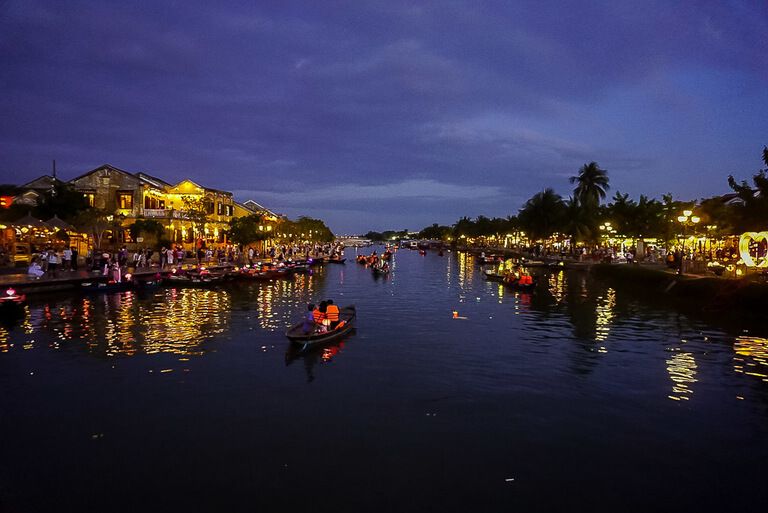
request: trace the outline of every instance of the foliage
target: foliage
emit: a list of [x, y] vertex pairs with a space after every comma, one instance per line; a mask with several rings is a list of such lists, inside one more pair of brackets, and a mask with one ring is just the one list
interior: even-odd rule
[[408, 238], [408, 230], [404, 229], [399, 231], [391, 230], [386, 230], [383, 232], [370, 231], [366, 233], [363, 237], [372, 241], [379, 242], [389, 241], [394, 240], [404, 239]]
[[111, 212], [101, 209], [93, 208], [89, 208], [78, 213], [70, 222], [82, 233], [86, 233], [93, 237], [95, 248], [100, 249], [104, 248], [103, 243], [105, 242], [104, 237], [108, 232], [116, 233], [121, 227], [124, 216], [120, 215], [115, 216]]
[[430, 226], [425, 228], [419, 232], [419, 238], [425, 239], [438, 240], [447, 240], [451, 236], [452, 232], [451, 227], [445, 226], [441, 226], [436, 223]]
[[83, 194], [68, 184], [59, 182], [50, 190], [41, 195], [36, 206], [32, 212], [35, 217], [45, 220], [52, 218], [56, 215], [60, 218], [68, 222], [77, 217], [79, 213], [90, 208]]
[[259, 214], [253, 214], [248, 216], [233, 219], [230, 223], [229, 235], [229, 239], [238, 244], [246, 245], [254, 242], [266, 240], [271, 232], [260, 230], [258, 226], [263, 226], [263, 217]]
[[519, 212], [518, 217], [521, 226], [533, 240], [543, 239], [549, 237], [562, 228], [566, 210], [566, 206], [561, 196], [556, 193], [553, 189], [548, 188], [543, 191], [536, 194], [530, 198]]
[[290, 240], [308, 240], [322, 242], [330, 242], [334, 240], [334, 235], [322, 220], [310, 218], [311, 217], [303, 216], [294, 221], [286, 220], [279, 226], [279, 230], [283, 237]]
[[474, 221], [467, 217], [463, 217], [454, 224], [452, 230], [455, 238], [466, 237], [486, 237], [495, 236], [500, 237], [520, 230], [518, 220], [515, 216], [510, 216], [506, 218], [489, 218], [485, 216], [478, 216]]
[[162, 223], [153, 219], [138, 219], [127, 228], [128, 229], [132, 239], [136, 240], [139, 236], [145, 239], [144, 243], [148, 246], [153, 246], [165, 237], [165, 229]]
[[208, 219], [208, 203], [205, 199], [191, 196], [183, 196], [182, 199], [183, 208], [181, 210], [184, 217], [192, 223], [196, 238], [201, 236], [204, 232]]
[[[734, 212], [733, 223], [738, 231], [755, 231], [764, 230], [768, 221], [768, 175], [768, 169], [760, 169], [752, 178], [753, 186], [744, 181], [737, 183], [733, 176], [728, 176], [728, 184], [741, 200], [741, 204], [734, 206]], [[768, 148], [764, 147], [762, 157], [764, 164], [768, 167]]]
[[570, 178], [570, 182], [576, 185], [573, 192], [575, 200], [584, 208], [595, 211], [600, 203], [600, 201], [606, 197], [606, 192], [609, 188], [609, 180], [607, 175], [607, 171], [600, 168], [597, 163], [593, 161], [588, 164], [584, 164], [580, 169], [577, 175]]

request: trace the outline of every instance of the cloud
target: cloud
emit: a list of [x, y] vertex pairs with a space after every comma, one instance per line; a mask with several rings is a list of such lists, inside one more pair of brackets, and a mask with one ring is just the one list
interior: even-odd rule
[[335, 203], [336, 202], [355, 202], [401, 200], [436, 202], [461, 200], [472, 201], [494, 200], [502, 196], [503, 192], [499, 187], [482, 185], [441, 183], [433, 180], [407, 180], [399, 182], [378, 185], [354, 184], [345, 184], [322, 187], [312, 187], [307, 190], [286, 192], [279, 192], [259, 190], [239, 190], [233, 191], [236, 196], [245, 199], [257, 198], [261, 202], [271, 205], [298, 206]]

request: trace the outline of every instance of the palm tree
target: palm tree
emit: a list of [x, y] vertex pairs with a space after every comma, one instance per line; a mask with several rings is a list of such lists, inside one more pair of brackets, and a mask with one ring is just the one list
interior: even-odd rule
[[594, 234], [595, 217], [594, 212], [584, 208], [576, 197], [570, 197], [565, 203], [563, 211], [563, 222], [562, 226], [565, 232], [569, 234], [571, 238], [571, 243], [575, 248], [576, 242], [590, 240]]
[[584, 206], [588, 208], [595, 208], [599, 206], [600, 200], [606, 198], [606, 192], [609, 188], [609, 180], [607, 175], [607, 171], [600, 168], [594, 161], [584, 165], [580, 168], [578, 175], [570, 177], [570, 182], [577, 185], [574, 189], [574, 196]]
[[528, 200], [519, 213], [518, 218], [521, 227], [528, 232], [529, 235], [532, 240], [547, 238], [560, 229], [562, 225], [565, 205], [561, 196], [556, 193], [553, 189], [548, 188], [543, 191], [536, 194]]

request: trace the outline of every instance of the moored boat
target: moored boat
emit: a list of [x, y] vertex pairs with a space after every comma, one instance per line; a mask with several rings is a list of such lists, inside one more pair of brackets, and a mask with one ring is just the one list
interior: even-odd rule
[[5, 290], [5, 294], [0, 297], [0, 313], [14, 312], [22, 309], [26, 303], [26, 295], [17, 291], [14, 288], [10, 287]]

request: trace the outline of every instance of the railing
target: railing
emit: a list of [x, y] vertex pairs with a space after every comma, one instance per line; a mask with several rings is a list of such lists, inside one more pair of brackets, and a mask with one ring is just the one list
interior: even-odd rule
[[182, 212], [177, 210], [169, 209], [146, 209], [146, 208], [142, 210], [144, 216], [150, 218], [163, 218], [184, 219], [188, 217]]

